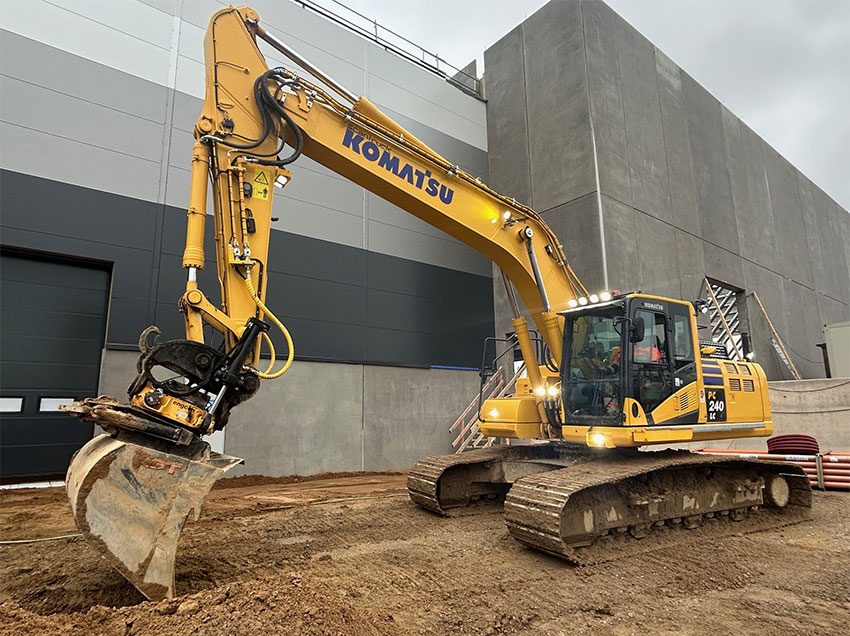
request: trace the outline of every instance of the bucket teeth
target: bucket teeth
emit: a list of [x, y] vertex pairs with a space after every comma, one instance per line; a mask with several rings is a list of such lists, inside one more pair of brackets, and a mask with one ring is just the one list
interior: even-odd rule
[[66, 486], [76, 524], [88, 543], [148, 599], [157, 600], [174, 597], [174, 564], [179, 535], [190, 512], [197, 518], [202, 504], [217, 478], [243, 460], [208, 451], [190, 458], [122, 440], [108, 435], [100, 435], [89, 442], [73, 457], [67, 473]]

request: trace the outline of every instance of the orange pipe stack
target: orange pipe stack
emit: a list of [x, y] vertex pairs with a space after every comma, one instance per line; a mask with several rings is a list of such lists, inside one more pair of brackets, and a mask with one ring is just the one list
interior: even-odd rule
[[791, 462], [801, 466], [808, 476], [813, 488], [850, 491], [850, 453], [842, 452], [831, 452], [823, 454], [810, 455], [798, 454], [772, 454], [763, 450], [749, 450], [704, 448], [696, 452], [707, 454], [723, 454], [748, 459], [757, 459], [771, 461]]

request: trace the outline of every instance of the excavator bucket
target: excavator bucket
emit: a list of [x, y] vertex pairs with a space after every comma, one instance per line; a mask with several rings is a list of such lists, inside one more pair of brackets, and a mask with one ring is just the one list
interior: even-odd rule
[[152, 601], [174, 597], [174, 565], [179, 536], [190, 510], [198, 518], [201, 506], [213, 484], [218, 478], [243, 460], [207, 451], [198, 457], [190, 458], [137, 444], [104, 434], [87, 443], [73, 458], [67, 473], [66, 486], [76, 524], [88, 543], [145, 596]]

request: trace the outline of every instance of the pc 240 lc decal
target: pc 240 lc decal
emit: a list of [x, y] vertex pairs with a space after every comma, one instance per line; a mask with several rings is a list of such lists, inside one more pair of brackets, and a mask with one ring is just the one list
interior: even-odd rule
[[707, 404], [706, 408], [707, 416], [707, 421], [726, 421], [726, 410], [725, 389], [720, 388], [716, 389], [708, 389], [707, 387], [706, 392]]

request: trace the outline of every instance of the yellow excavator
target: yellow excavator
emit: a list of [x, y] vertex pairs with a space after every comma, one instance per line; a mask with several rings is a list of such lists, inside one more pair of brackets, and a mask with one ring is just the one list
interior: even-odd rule
[[[510, 440], [512, 444], [424, 459], [409, 470], [408, 491], [413, 502], [441, 514], [479, 499], [503, 499], [508, 532], [521, 542], [581, 564], [602, 560], [634, 550], [638, 539], [679, 537], [708, 518], [763, 527], [792, 522], [807, 515], [812, 495], [805, 473], [798, 466], [700, 455], [684, 451], [639, 452], [641, 446], [771, 435], [772, 425], [765, 372], [755, 363], [720, 359], [697, 339], [697, 304], [635, 292], [587, 291], [569, 265], [560, 241], [537, 212], [493, 190], [438, 154], [362, 97], [357, 97], [264, 29], [254, 9], [232, 6], [214, 13], [205, 36], [206, 89], [204, 107], [196, 126], [183, 268], [187, 271], [186, 289], [178, 305], [185, 318], [185, 339], [161, 342], [155, 326], [141, 334], [138, 373], [125, 404], [104, 396], [75, 403], [66, 410], [105, 429], [72, 458], [66, 485], [77, 525], [89, 543], [150, 600], [174, 596], [174, 561], [179, 534], [190, 511], [197, 515], [213, 481], [242, 460], [212, 452], [203, 437], [226, 426], [231, 409], [256, 394], [261, 380], [279, 377], [291, 366], [295, 349], [287, 330], [265, 304], [273, 194], [294, 178], [287, 168], [303, 154], [483, 253], [499, 266], [513, 313], [514, 338], [527, 368], [512, 395], [482, 401], [478, 425], [483, 435]], [[213, 305], [198, 286], [197, 271], [203, 268], [209, 185], [222, 306]], [[310, 80], [286, 68], [269, 68], [258, 46], [260, 39], [310, 74]], [[289, 348], [280, 369], [268, 331], [273, 327], [282, 331]], [[204, 343], [205, 324], [224, 336], [220, 348]], [[259, 371], [263, 343], [271, 354], [268, 368]], [[529, 329], [523, 307], [536, 327]]]

